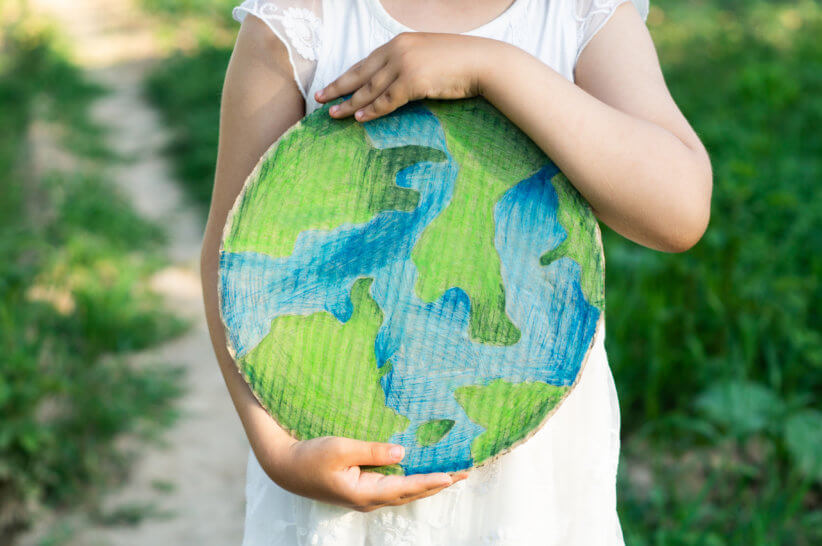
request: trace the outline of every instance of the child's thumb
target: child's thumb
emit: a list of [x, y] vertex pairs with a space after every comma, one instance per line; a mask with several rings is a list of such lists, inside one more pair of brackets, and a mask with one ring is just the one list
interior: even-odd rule
[[351, 440], [351, 444], [347, 446], [343, 455], [343, 463], [353, 465], [370, 465], [375, 466], [395, 464], [401, 461], [405, 453], [404, 447], [397, 444]]

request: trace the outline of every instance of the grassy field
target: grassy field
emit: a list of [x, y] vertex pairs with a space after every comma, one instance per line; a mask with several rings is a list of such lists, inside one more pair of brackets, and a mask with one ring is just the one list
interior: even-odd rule
[[[628, 545], [806, 545], [822, 543], [822, 417], [817, 396], [822, 388], [822, 283], [822, 133], [822, 7], [816, 2], [709, 0], [686, 2], [655, 0], [648, 20], [671, 92], [709, 150], [714, 167], [715, 185], [711, 224], [703, 240], [686, 254], [666, 255], [637, 246], [606, 229], [608, 335], [606, 342], [620, 397], [623, 423], [623, 458], [620, 470], [620, 511]], [[226, 44], [204, 43], [201, 48], [171, 57], [153, 76], [147, 88], [175, 131], [174, 158], [193, 195], [207, 204], [213, 177], [220, 86], [230, 50]], [[176, 18], [186, 13], [187, 3], [147, 0], [155, 12], [168, 7]], [[229, 1], [208, 4], [226, 8], [216, 18], [225, 26]]]
[[816, 395], [822, 386], [821, 288], [818, 280], [822, 271], [822, 137], [817, 130], [822, 120], [822, 13], [818, 3], [737, 2], [659, 3], [650, 22], [672, 93], [711, 153], [716, 178], [711, 224], [703, 240], [685, 255], [666, 255], [647, 251], [609, 233], [605, 243], [608, 262], [609, 353], [619, 389], [626, 438], [625, 457], [647, 471], [649, 482], [641, 486], [622, 473], [622, 513], [630, 544], [815, 544], [822, 540], [820, 485], [822, 478], [822, 415]]
[[[159, 227], [141, 220], [96, 167], [115, 160], [104, 144], [104, 132], [89, 121], [88, 106], [105, 91], [89, 84], [64, 55], [51, 31], [31, 19], [4, 21], [0, 33], [0, 170], [4, 177], [0, 192], [0, 339], [4, 349], [0, 364], [0, 543], [5, 544], [29, 522], [33, 508], [89, 505], [93, 512], [105, 517], [96, 501], [98, 492], [123, 477], [130, 459], [121, 441], [125, 435], [149, 440], [175, 417], [172, 401], [181, 393], [179, 371], [168, 363], [137, 367], [128, 364], [123, 355], [180, 334], [186, 325], [166, 311], [148, 287], [148, 277], [163, 264], [160, 253], [165, 236]], [[58, 147], [69, 153], [76, 165], [69, 172], [49, 171], [36, 163], [34, 128], [53, 136]], [[44, 159], [49, 165], [58, 158], [50, 155]]]

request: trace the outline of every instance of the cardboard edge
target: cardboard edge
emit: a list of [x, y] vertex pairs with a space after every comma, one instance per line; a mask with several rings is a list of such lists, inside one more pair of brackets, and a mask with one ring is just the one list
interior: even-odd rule
[[[582, 377], [595, 344], [600, 335], [604, 336], [605, 318], [605, 305], [603, 305], [595, 330], [582, 363], [573, 383], [569, 387], [568, 391], [561, 399], [526, 436], [480, 463], [467, 468], [444, 472], [449, 475], [470, 473], [493, 463], [526, 442], [542, 429], [575, 390]], [[223, 253], [225, 239], [231, 228], [235, 214], [247, 191], [259, 174], [263, 163], [275, 152], [282, 140], [301, 127], [302, 128], [304, 117], [278, 137], [260, 158], [252, 171], [245, 180], [227, 216], [222, 232], [220, 245], [218, 251], [218, 257]], [[238, 372], [247, 384], [254, 397], [276, 424], [295, 440], [302, 441], [295, 430], [283, 425], [251, 386], [249, 378], [238, 361], [236, 354], [228, 336], [229, 330], [223, 317], [219, 262], [218, 259], [217, 282], [218, 309], [226, 340], [226, 347]], [[596, 223], [596, 232], [602, 259], [603, 294], [605, 278], [605, 260], [601, 229], [598, 221], [591, 208], [591, 213]], [[326, 110], [327, 107], [317, 110]]]

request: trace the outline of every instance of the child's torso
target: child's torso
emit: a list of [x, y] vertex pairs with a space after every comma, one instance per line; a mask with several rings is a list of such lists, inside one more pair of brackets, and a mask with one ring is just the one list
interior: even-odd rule
[[[326, 0], [317, 4], [313, 11], [322, 11], [316, 15], [322, 21], [317, 33], [318, 41], [315, 45], [316, 60], [312, 77], [306, 77], [306, 115], [320, 106], [313, 98], [314, 92], [331, 82], [351, 66], [400, 33], [414, 31], [392, 17], [378, 0]], [[491, 20], [463, 34], [501, 40], [521, 48], [544, 62], [571, 81], [579, 42], [577, 21], [574, 15], [574, 2], [566, 0], [515, 0], [504, 12]]]

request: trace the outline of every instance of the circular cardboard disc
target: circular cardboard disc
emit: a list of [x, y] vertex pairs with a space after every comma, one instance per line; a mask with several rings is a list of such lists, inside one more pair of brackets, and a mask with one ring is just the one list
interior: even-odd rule
[[469, 469], [484, 464], [528, 439], [549, 418], [576, 385], [604, 314], [604, 258], [598, 224], [589, 206], [539, 148], [486, 100], [478, 98], [452, 101], [415, 101], [382, 118], [362, 123], [330, 118], [327, 105], [305, 117], [272, 145], [249, 176], [228, 217], [221, 244], [219, 275], [220, 307], [230, 352], [258, 400], [282, 427], [299, 440], [329, 435], [403, 444], [407, 453], [401, 464], [371, 470], [408, 474]]

